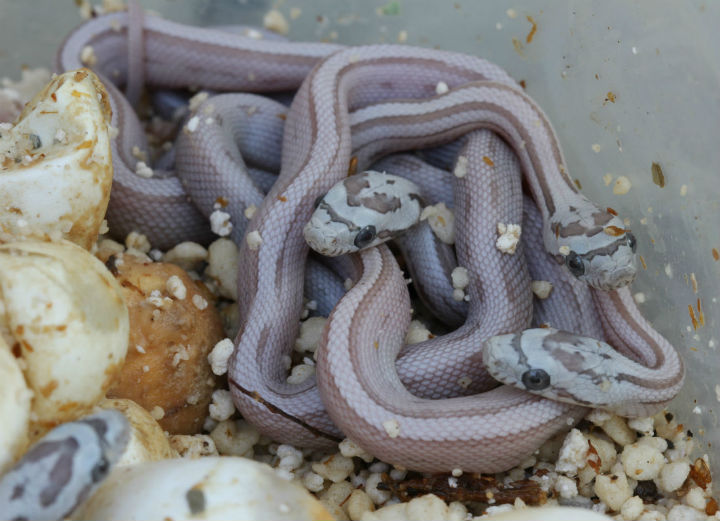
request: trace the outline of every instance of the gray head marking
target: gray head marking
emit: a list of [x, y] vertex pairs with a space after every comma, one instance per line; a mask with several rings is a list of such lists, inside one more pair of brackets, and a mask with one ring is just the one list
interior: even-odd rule
[[418, 222], [421, 209], [419, 190], [412, 182], [400, 177], [378, 172], [368, 171], [346, 178], [332, 187], [319, 203], [303, 231], [306, 240], [312, 249], [322, 254], [334, 256], [374, 246], [392, 238]]
[[122, 414], [114, 410], [105, 410], [77, 421], [65, 423], [52, 430], [35, 444], [0, 480], [0, 503], [3, 515], [10, 519], [60, 519], [69, 515], [99, 484], [108, 474], [112, 466], [121, 456], [129, 439], [129, 423]]

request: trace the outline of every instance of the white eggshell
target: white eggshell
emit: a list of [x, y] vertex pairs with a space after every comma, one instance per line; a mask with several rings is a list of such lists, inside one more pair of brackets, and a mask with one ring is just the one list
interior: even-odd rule
[[[0, 428], [0, 476], [20, 456], [26, 445], [31, 406], [32, 394], [26, 384], [21, 370], [15, 358], [10, 351], [2, 336], [0, 336], [0, 417], [2, 421], [2, 428]], [[3, 308], [0, 304], [0, 312]]]
[[611, 521], [610, 517], [583, 508], [563, 507], [542, 507], [540, 508], [529, 508], [514, 510], [507, 512], [493, 515], [489, 518], [493, 521]]
[[119, 284], [103, 264], [84, 249], [67, 241], [55, 243], [27, 241], [0, 245], [0, 297], [4, 311], [0, 318], [0, 330], [4, 331], [13, 356], [23, 359], [21, 367], [27, 384], [34, 393], [32, 411], [40, 428], [71, 420], [87, 412], [103, 397], [123, 363], [126, 355], [129, 332], [128, 313]]
[[120, 459], [116, 464], [118, 467], [126, 465], [177, 457], [177, 453], [170, 445], [169, 440], [159, 423], [142, 407], [132, 400], [126, 399], [104, 399], [97, 405], [103, 409], [115, 409], [122, 413], [128, 419], [131, 428], [129, 441]]
[[87, 68], [60, 74], [28, 103], [12, 129], [0, 131], [0, 241], [7, 242], [24, 238], [45, 239], [65, 238], [89, 249], [96, 239], [107, 207], [112, 179], [112, 164], [108, 129], [111, 113], [106, 91], [96, 76]]
[[174, 521], [191, 520], [270, 520], [277, 521], [328, 520], [332, 519], [322, 505], [301, 486], [278, 477], [269, 466], [241, 457], [207, 457], [195, 459], [172, 459], [120, 467], [106, 480], [100, 488], [73, 516], [73, 520], [162, 521], [169, 518]]

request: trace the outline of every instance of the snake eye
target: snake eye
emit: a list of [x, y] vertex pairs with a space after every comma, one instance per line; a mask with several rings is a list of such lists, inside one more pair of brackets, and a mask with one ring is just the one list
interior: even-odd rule
[[530, 369], [522, 374], [521, 380], [526, 389], [533, 391], [537, 391], [545, 389], [550, 385], [550, 376], [544, 369]]
[[104, 479], [108, 472], [110, 465], [106, 458], [102, 456], [102, 458], [93, 468], [91, 472], [91, 477], [94, 483], [96, 483]]
[[585, 271], [584, 263], [582, 259], [578, 254], [573, 251], [569, 251], [571, 252], [566, 256], [565, 261], [568, 268], [573, 275], [577, 277], [584, 275]]
[[632, 233], [628, 232], [626, 234], [627, 241], [627, 245], [632, 249], [633, 253], [636, 252], [637, 247], [637, 243], [636, 239]]
[[376, 229], [374, 225], [369, 225], [362, 228], [357, 234], [354, 240], [354, 244], [358, 249], [362, 249], [366, 247], [375, 239], [376, 235]]

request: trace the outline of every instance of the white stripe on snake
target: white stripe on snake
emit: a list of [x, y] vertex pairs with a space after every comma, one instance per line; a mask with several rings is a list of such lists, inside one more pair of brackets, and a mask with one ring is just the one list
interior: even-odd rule
[[[382, 460], [416, 470], [432, 472], [457, 468], [477, 472], [495, 472], [515, 466], [555, 432], [565, 429], [584, 414], [583, 409], [547, 400], [533, 400], [529, 394], [504, 386], [471, 396], [436, 400], [421, 399], [408, 391], [398, 377], [394, 362], [403, 344], [404, 332], [410, 319], [410, 302], [405, 282], [394, 258], [385, 245], [362, 251], [363, 277], [340, 301], [329, 318], [317, 362], [318, 388], [331, 417], [345, 434]], [[480, 131], [470, 135], [463, 154], [468, 160], [468, 173], [461, 179], [455, 178], [457, 227], [456, 245], [459, 263], [467, 268], [472, 281], [468, 287], [470, 311], [465, 325], [453, 332], [409, 348], [426, 350], [429, 364], [442, 364], [448, 358], [467, 371], [479, 366], [483, 339], [507, 328], [523, 328], [529, 323], [532, 306], [529, 277], [521, 250], [512, 255], [501, 252], [495, 246], [497, 222], [520, 222], [522, 218], [522, 193], [517, 162], [511, 150], [492, 132]], [[464, 349], [471, 351], [465, 360], [457, 353]], [[485, 163], [482, 157], [493, 157], [494, 167]], [[486, 389], [497, 385], [489, 378]]]
[[[58, 69], [65, 70], [82, 66], [80, 55], [84, 46], [91, 45], [99, 60], [97, 70], [101, 77], [129, 83], [129, 90], [136, 91], [138, 82], [165, 87], [184, 87], [201, 85], [206, 88], [254, 91], [280, 91], [296, 88], [317, 61], [340, 48], [335, 45], [258, 40], [215, 30], [183, 26], [154, 16], [143, 16], [131, 2], [131, 14], [116, 13], [94, 19], [78, 27], [62, 45], [57, 57]], [[533, 148], [544, 154], [534, 154], [528, 176], [533, 192], [543, 211], [546, 249], [565, 262], [574, 274], [594, 286], [609, 289], [625, 285], [635, 277], [634, 237], [625, 231], [621, 219], [599, 208], [580, 195], [568, 174], [551, 128], [542, 112], [531, 101], [526, 108], [538, 129], [525, 128], [524, 135], [505, 136], [519, 147], [524, 142], [541, 139]], [[108, 85], [114, 117], [113, 123], [122, 133], [113, 144], [115, 179], [108, 217], [111, 228], [122, 234], [139, 229], [152, 208], [153, 228], [145, 230], [154, 245], [163, 248], [184, 240], [207, 240], [209, 236], [204, 220], [187, 200], [178, 179], [167, 172], [157, 172], [154, 178], [142, 179], [134, 174], [133, 145], [144, 149], [144, 134], [126, 101], [112, 85]], [[356, 86], [350, 109], [397, 97], [425, 97], [434, 91], [429, 71], [401, 78], [408, 83], [400, 91], [383, 74], [388, 68], [399, 69], [378, 56], [373, 77], [367, 74], [362, 86]], [[425, 61], [445, 76], [439, 79], [452, 87], [468, 81], [487, 79], [517, 86], [500, 68], [481, 60], [480, 75], [468, 75], [456, 59], [464, 55], [446, 53], [435, 60], [430, 57], [440, 51], [409, 53], [407, 59]], [[508, 116], [520, 115], [521, 105], [517, 99], [504, 100], [503, 107], [513, 107]], [[401, 117], [384, 106], [377, 109], [382, 116]], [[139, 34], [128, 45], [128, 27]], [[132, 62], [144, 62], [144, 67], [131, 68]], [[441, 139], [428, 139], [426, 144], [437, 144]], [[236, 74], [235, 70], [249, 70], [248, 75]], [[418, 125], [418, 130], [430, 133], [434, 131]], [[346, 60], [355, 54], [344, 50]], [[490, 120], [485, 123], [492, 128], [495, 123]]]
[[[482, 60], [454, 54], [389, 46], [373, 46], [340, 52], [325, 60], [304, 82], [293, 103], [286, 122], [281, 176], [247, 229], [257, 231], [264, 240], [255, 251], [243, 244], [240, 257], [248, 272], [239, 282], [241, 295], [253, 296], [239, 302], [244, 324], [231, 365], [231, 385], [239, 409], [269, 435], [298, 444], [325, 445], [319, 437], [336, 432], [324, 419], [323, 406], [315, 397], [312, 382], [292, 387], [284, 382], [281, 356], [289, 348], [297, 330], [293, 323], [299, 315], [298, 284], [305, 253], [301, 227], [310, 217], [312, 202], [345, 175], [350, 158], [348, 109], [371, 98], [372, 93], [381, 98], [375, 105], [356, 109], [353, 118], [353, 141], [365, 144], [356, 150], [359, 166], [385, 153], [446, 142], [476, 127], [491, 127], [507, 137], [519, 155], [530, 184], [546, 211], [560, 209], [561, 203], [616, 223], [614, 215], [600, 210], [578, 194], [572, 182], [561, 172], [562, 156], [545, 117], [529, 98], [513, 87], [495, 83], [465, 83], [470, 80], [482, 79], [484, 71], [497, 71]], [[609, 272], [590, 273], [598, 281], [619, 274], [619, 283], [628, 282], [627, 273], [634, 273], [631, 247], [614, 239], [612, 248], [632, 264], [616, 273], [612, 259]], [[452, 86], [448, 94], [419, 101], [384, 102], [389, 97], [409, 99], [431, 91], [441, 78]], [[558, 230], [557, 239], [562, 242], [586, 241]], [[553, 253], [559, 252], [555, 233], [546, 233], [554, 244]], [[559, 185], [559, 202], [552, 199]], [[272, 327], [278, 320], [288, 327]]]
[[[352, 128], [352, 145], [363, 168], [382, 155], [394, 151], [441, 144], [482, 126], [496, 130], [512, 145], [523, 166], [527, 181], [543, 213], [545, 247], [583, 280], [600, 288], [614, 288], [628, 283], [635, 276], [634, 239], [623, 226], [621, 219], [593, 205], [578, 193], [567, 172], [550, 123], [532, 101], [497, 67], [470, 56], [385, 45], [341, 51], [327, 59], [309, 75], [293, 104], [285, 132], [281, 176], [247, 229], [258, 231], [263, 240], [256, 251], [244, 243], [241, 252], [240, 302], [243, 325], [230, 371], [231, 387], [240, 410], [273, 437], [302, 445], [322, 445], [339, 434], [327, 418], [311, 381], [297, 387], [285, 384], [282, 357], [291, 347], [300, 314], [305, 247], [301, 229], [310, 217], [313, 201], [344, 176], [350, 159], [350, 124]], [[267, 89], [272, 80], [292, 89], [318, 59], [335, 49], [328, 46], [250, 42], [147, 17], [144, 29], [147, 80], [150, 85], [183, 86], [197, 71], [209, 88]], [[114, 189], [117, 215], [134, 205], [141, 215], [151, 208], [163, 240], [205, 231], [190, 217], [184, 195], [175, 178], [142, 180], [124, 165], [117, 171], [121, 190]], [[119, 77], [127, 76], [122, 57], [126, 14], [91, 22], [70, 38], [58, 62], [64, 65], [75, 62], [83, 45], [91, 42], [97, 54], [116, 58], [102, 65], [108, 75], [117, 67]], [[618, 299], [606, 305], [606, 322], [633, 323], [629, 331], [644, 333], [648, 352], [656, 353], [657, 338], [647, 333], [650, 326], [635, 319], [637, 312]], [[120, 125], [124, 162], [132, 165], [130, 150], [135, 133]], [[115, 110], [132, 113], [120, 94], [114, 90]], [[447, 95], [432, 97], [439, 80], [451, 86]], [[252, 69], [253, 79], [235, 74], [241, 60], [245, 70]], [[444, 385], [431, 379], [427, 388]], [[111, 20], [120, 25], [120, 33], [113, 30]], [[452, 370], [453, 358], [442, 362]], [[621, 337], [628, 331], [615, 327]]]

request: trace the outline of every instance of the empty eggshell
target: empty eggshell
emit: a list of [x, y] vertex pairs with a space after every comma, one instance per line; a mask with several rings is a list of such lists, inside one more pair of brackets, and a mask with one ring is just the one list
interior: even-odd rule
[[32, 437], [60, 423], [72, 420], [88, 412], [101, 399], [116, 377], [125, 359], [129, 332], [128, 312], [118, 283], [104, 265], [87, 251], [67, 240], [55, 243], [28, 241], [0, 245], [0, 299], [4, 313], [0, 314], [0, 331], [22, 369], [26, 383], [33, 393], [32, 412], [34, 423]]
[[65, 238], [89, 250], [96, 239], [108, 204], [113, 172], [108, 129], [111, 113], [107, 92], [95, 74], [85, 68], [57, 76], [27, 104], [13, 127], [0, 133], [0, 243], [29, 238], [43, 240]]
[[169, 440], [162, 428], [149, 412], [130, 399], [104, 399], [97, 405], [103, 409], [115, 409], [125, 415], [130, 425], [130, 438], [125, 450], [117, 463], [118, 467], [125, 465], [177, 457], [177, 453], [170, 445]]
[[73, 516], [73, 520], [85, 520], [128, 521], [132, 520], [161, 521], [167, 519], [177, 521], [202, 519], [206, 521], [235, 519], [252, 520], [296, 521], [309, 520], [333, 520], [325, 508], [299, 484], [280, 478], [270, 466], [245, 458], [235, 457], [204, 457], [196, 459], [171, 459], [116, 468], [100, 488]]

